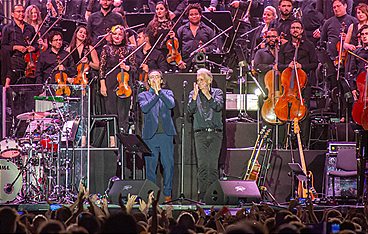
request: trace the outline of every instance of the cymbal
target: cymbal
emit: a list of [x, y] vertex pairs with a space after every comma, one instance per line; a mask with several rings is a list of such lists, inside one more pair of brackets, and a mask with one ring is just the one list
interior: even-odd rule
[[27, 112], [25, 113], [19, 114], [17, 117], [17, 119], [22, 120], [27, 120], [42, 119], [51, 114], [50, 112]]

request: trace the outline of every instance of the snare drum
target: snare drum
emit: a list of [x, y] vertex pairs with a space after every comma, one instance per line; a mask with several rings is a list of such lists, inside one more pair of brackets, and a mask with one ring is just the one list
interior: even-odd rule
[[20, 155], [21, 151], [21, 149], [16, 140], [9, 138], [4, 138], [0, 143], [0, 156], [4, 158], [12, 158], [17, 157]]
[[11, 201], [15, 199], [20, 191], [22, 186], [22, 176], [18, 176], [20, 172], [17, 166], [13, 163], [8, 160], [4, 159], [0, 159], [0, 203], [3, 203]]

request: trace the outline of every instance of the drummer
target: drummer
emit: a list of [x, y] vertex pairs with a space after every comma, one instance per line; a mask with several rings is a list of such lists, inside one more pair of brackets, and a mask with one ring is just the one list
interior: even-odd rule
[[[63, 37], [60, 31], [51, 31], [49, 38], [49, 42], [50, 46], [45, 52], [41, 53], [39, 60], [37, 64], [36, 73], [36, 83], [41, 84], [51, 84], [49, 83], [56, 84], [55, 75], [61, 71], [67, 73], [69, 84], [74, 80], [70, 79], [76, 75], [76, 67], [74, 62], [71, 56], [63, 61], [68, 54], [65, 50], [62, 49], [63, 43]], [[62, 61], [62, 64], [58, 64]]]

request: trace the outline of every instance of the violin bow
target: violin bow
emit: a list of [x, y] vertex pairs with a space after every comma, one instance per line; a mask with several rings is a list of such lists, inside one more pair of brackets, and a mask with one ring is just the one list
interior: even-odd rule
[[170, 29], [169, 31], [164, 38], [163, 41], [165, 41], [169, 35], [172, 30], [176, 27], [178, 23], [187, 11], [187, 9], [188, 9], [190, 5], [188, 3], [188, 5], [181, 14], [174, 24]]
[[108, 72], [105, 74], [105, 78], [106, 77], [111, 73], [118, 67], [128, 59], [134, 54], [147, 43], [145, 42], [143, 43], [139, 46], [127, 56], [114, 67]]
[[37, 31], [31, 40], [29, 44], [32, 45], [41, 29], [48, 18], [50, 17], [48, 13], [42, 22], [39, 26], [38, 30]]
[[62, 15], [60, 15], [52, 25], [38, 38], [42, 39], [56, 24], [62, 19]]
[[151, 54], [157, 45], [163, 35], [164, 34], [161, 34], [158, 39], [157, 39], [155, 43], [152, 47], [151, 49], [146, 56], [140, 66], [140, 67], [147, 62], [148, 59]]

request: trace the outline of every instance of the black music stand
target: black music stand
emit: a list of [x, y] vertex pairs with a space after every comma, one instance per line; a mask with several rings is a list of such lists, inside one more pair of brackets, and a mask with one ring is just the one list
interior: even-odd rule
[[[147, 146], [143, 140], [139, 135], [123, 133], [118, 133], [117, 136], [120, 141], [122, 149], [125, 152], [131, 153], [133, 157], [133, 180], [137, 179], [136, 178], [136, 157], [137, 153], [142, 153], [142, 156], [146, 156], [151, 154], [152, 153], [148, 146]], [[122, 160], [122, 168], [124, 167], [123, 162], [123, 157]], [[124, 176], [124, 173], [122, 173], [122, 180]]]
[[304, 182], [303, 181], [306, 183], [307, 191], [307, 198], [310, 199], [311, 195], [309, 190], [310, 188], [310, 182], [308, 177], [303, 170], [299, 163], [288, 163], [288, 165], [293, 172], [294, 174], [300, 182]]
[[[228, 11], [217, 11], [213, 12], [203, 12], [203, 16], [202, 21], [208, 26], [213, 29], [213, 24], [214, 24], [220, 28], [221, 30], [225, 30], [232, 26], [233, 26], [232, 18], [230, 12]], [[231, 29], [229, 33], [234, 32], [234, 28], [232, 29]]]
[[148, 25], [150, 21], [154, 18], [154, 13], [127, 13], [126, 15], [126, 19], [127, 23], [130, 27], [136, 25], [142, 24], [142, 23], [146, 26]]

